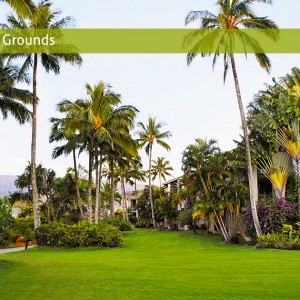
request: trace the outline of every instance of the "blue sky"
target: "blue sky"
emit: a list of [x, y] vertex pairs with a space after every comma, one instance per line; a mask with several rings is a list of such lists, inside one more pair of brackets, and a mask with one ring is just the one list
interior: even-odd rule
[[[51, 125], [48, 120], [53, 116], [59, 116], [55, 110], [55, 105], [61, 100], [66, 98], [72, 100], [86, 96], [84, 87], [86, 83], [95, 84], [101, 80], [112, 85], [115, 91], [122, 94], [123, 103], [135, 105], [140, 111], [137, 121], [145, 122], [149, 116], [156, 116], [158, 121], [167, 122], [165, 129], [171, 131], [174, 136], [168, 141], [172, 149], [170, 153], [155, 145], [154, 150], [154, 159], [158, 156], [163, 156], [170, 160], [174, 169], [173, 176], [179, 176], [181, 172], [181, 154], [187, 145], [191, 144], [197, 138], [217, 139], [222, 150], [228, 150], [234, 147], [233, 139], [239, 139], [241, 123], [232, 78], [230, 71], [225, 85], [223, 85], [223, 73], [221, 60], [212, 72], [211, 58], [197, 58], [189, 68], [186, 64], [185, 55], [131, 54], [124, 55], [96, 54], [92, 55], [86, 54], [81, 68], [62, 65], [60, 76], [46, 74], [40, 67], [38, 78], [38, 93], [40, 100], [38, 111], [38, 134], [37, 163], [42, 162], [45, 167], [54, 169], [58, 175], [63, 175], [67, 167], [72, 166], [72, 157], [62, 157], [55, 160], [51, 160], [51, 153], [55, 145], [48, 145], [48, 139]], [[98, 1], [92, 0], [78, 1], [74, 0], [54, 1], [54, 8], [62, 9], [64, 16], [70, 15], [76, 18], [76, 28], [183, 28], [185, 15], [191, 10], [205, 10], [216, 11], [215, 1], [203, 0], [123, 0]], [[21, 174], [30, 158], [31, 129], [30, 125], [20, 126], [11, 118], [4, 122], [0, 122], [1, 145], [0, 150], [0, 174], [11, 175]], [[272, 70], [270, 74], [264, 72], [250, 55], [247, 60], [243, 55], [237, 55], [237, 64], [243, 100], [245, 107], [253, 99], [253, 95], [274, 77], [284, 76], [293, 66], [298, 66], [300, 55], [282, 55], [270, 55], [272, 63]], [[256, 13], [261, 16], [268, 16], [277, 23], [280, 28], [299, 28], [300, 23], [298, 15], [300, 4], [298, 0], [289, 0], [287, 5], [282, 1], [275, 0], [273, 6], [260, 4], [255, 6]], [[3, 23], [9, 11], [2, 2], [0, 19]], [[142, 149], [141, 153], [145, 168], [147, 168], [147, 158]], [[82, 155], [79, 160], [81, 164], [87, 166], [86, 156]]]

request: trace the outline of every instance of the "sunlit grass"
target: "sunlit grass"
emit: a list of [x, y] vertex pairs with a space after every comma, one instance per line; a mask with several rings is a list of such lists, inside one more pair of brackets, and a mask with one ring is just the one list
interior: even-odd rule
[[191, 232], [154, 231], [148, 230], [135, 230], [125, 234], [123, 247], [112, 249], [85, 249], [73, 250], [51, 249], [32, 249], [15, 253], [0, 255], [0, 299], [158, 299], [299, 299], [300, 291], [300, 252], [296, 251], [269, 250], [257, 249], [251, 246], [238, 246], [224, 245], [219, 238], [202, 233], [194, 236]]

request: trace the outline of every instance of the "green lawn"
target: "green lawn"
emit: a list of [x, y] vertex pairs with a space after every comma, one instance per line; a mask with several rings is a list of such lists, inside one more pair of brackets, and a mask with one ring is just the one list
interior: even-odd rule
[[72, 299], [180, 299], [300, 299], [300, 251], [289, 251], [256, 249], [251, 246], [224, 246], [218, 237], [208, 236], [204, 233], [195, 236], [190, 232], [153, 231], [149, 230], [135, 230], [125, 234], [123, 247], [114, 249], [84, 249], [76, 250], [42, 249], [36, 248], [19, 252], [0, 255], [0, 299], [60, 299], [64, 300]]

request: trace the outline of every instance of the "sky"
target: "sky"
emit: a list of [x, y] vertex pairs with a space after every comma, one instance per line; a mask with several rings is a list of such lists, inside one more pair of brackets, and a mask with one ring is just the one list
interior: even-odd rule
[[[171, 131], [172, 136], [168, 141], [172, 151], [168, 152], [158, 145], [154, 145], [153, 159], [162, 156], [169, 160], [173, 168], [172, 177], [181, 176], [181, 159], [183, 150], [197, 138], [206, 139], [216, 139], [222, 150], [229, 150], [235, 147], [233, 140], [238, 140], [241, 133], [241, 124], [232, 75], [229, 71], [225, 86], [223, 82], [223, 67], [221, 59], [212, 71], [212, 58], [196, 58], [190, 67], [186, 65], [186, 55], [177, 54], [84, 54], [82, 67], [73, 67], [62, 63], [60, 75], [46, 74], [39, 66], [38, 73], [38, 95], [40, 99], [38, 112], [37, 162], [55, 170], [58, 176], [63, 176], [67, 168], [72, 166], [72, 158], [63, 156], [55, 160], [51, 158], [52, 151], [57, 144], [48, 144], [51, 127], [49, 117], [62, 117], [55, 109], [57, 103], [64, 99], [74, 100], [86, 97], [85, 84], [95, 85], [101, 80], [111, 85], [114, 91], [122, 95], [122, 103], [133, 105], [140, 111], [136, 121], [146, 123], [149, 116], [156, 117], [157, 121], [167, 123], [162, 129]], [[62, 10], [62, 16], [74, 16], [76, 28], [184, 28], [184, 18], [190, 10], [208, 10], [216, 13], [215, 1], [203, 0], [89, 0], [82, 1], [75, 0], [53, 0], [53, 8]], [[300, 54], [277, 54], [269, 56], [272, 63], [272, 69], [269, 75], [262, 69], [250, 54], [246, 60], [244, 55], [236, 55], [239, 79], [245, 109], [256, 93], [264, 87], [265, 83], [272, 83], [272, 77], [278, 78], [289, 73], [292, 67], [299, 66]], [[21, 126], [10, 116], [6, 121], [0, 120], [0, 175], [17, 175], [22, 173], [30, 159], [31, 131], [31, 124]], [[255, 5], [255, 13], [260, 16], [267, 16], [277, 23], [280, 28], [299, 28], [300, 22], [298, 15], [300, 4], [298, 0], [280, 1], [273, 0], [273, 5], [259, 4]], [[0, 21], [4, 23], [10, 10], [6, 4], [0, 3]], [[145, 169], [147, 169], [147, 157], [143, 148], [140, 152]], [[79, 158], [79, 163], [87, 167], [87, 156], [83, 153]], [[199, 25], [195, 23], [191, 28], [195, 28]]]

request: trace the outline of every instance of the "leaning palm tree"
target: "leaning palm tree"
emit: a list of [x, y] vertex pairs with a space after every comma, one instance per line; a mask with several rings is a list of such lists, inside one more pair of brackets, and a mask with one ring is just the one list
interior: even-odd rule
[[[72, 65], [81, 64], [82, 60], [80, 55], [76, 53], [63, 53], [59, 54], [55, 53], [36, 53], [32, 54], [14, 54], [10, 56], [10, 59], [25, 57], [25, 61], [21, 69], [21, 74], [31, 68], [33, 69], [33, 106], [32, 139], [31, 152], [32, 182], [34, 221], [34, 228], [38, 228], [40, 225], [40, 220], [37, 189], [36, 182], [36, 153], [37, 131], [37, 69], [39, 60], [41, 61], [42, 65], [47, 72], [53, 71], [57, 75], [60, 71], [60, 62], [66, 62], [72, 64]], [[59, 29], [67, 27], [71, 24], [73, 19], [69, 16], [56, 21], [61, 12], [56, 10], [54, 11], [51, 10], [52, 3], [47, 0], [42, 0], [39, 4], [34, 6], [33, 13], [25, 19], [21, 16], [18, 18], [12, 15], [8, 19], [9, 27], [13, 29]]]
[[159, 157], [158, 156], [157, 161], [153, 161], [153, 175], [152, 179], [155, 180], [157, 176], [159, 177], [160, 189], [160, 197], [161, 197], [162, 190], [161, 192], [162, 187], [162, 179], [166, 181], [166, 176], [170, 176], [171, 174], [168, 172], [173, 170], [173, 169], [170, 165], [170, 161], [166, 160], [165, 157]]
[[156, 122], [156, 118], [149, 117], [147, 125], [142, 123], [143, 122], [139, 122], [138, 125], [142, 130], [138, 131], [139, 137], [137, 140], [141, 148], [145, 146], [145, 150], [149, 158], [149, 201], [151, 206], [152, 218], [153, 225], [155, 228], [154, 205], [153, 206], [152, 192], [152, 150], [154, 142], [161, 146], [169, 151], [171, 147], [162, 139], [168, 138], [172, 135], [169, 131], [161, 132], [160, 129], [165, 124]]
[[[219, 55], [219, 46], [225, 46], [227, 53], [224, 53], [224, 82], [230, 65], [232, 69], [238, 104], [242, 123], [242, 127], [246, 146], [246, 153], [251, 206], [254, 223], [258, 237], [262, 232], [259, 222], [256, 207], [256, 201], [252, 185], [252, 170], [250, 148], [247, 125], [241, 95], [236, 66], [235, 57], [232, 51], [232, 46], [235, 42], [228, 35], [227, 38], [220, 38], [220, 29], [225, 29], [236, 30], [242, 40], [245, 47], [245, 51], [248, 51], [247, 48], [255, 52], [255, 56], [260, 66], [269, 72], [271, 65], [268, 58], [255, 40], [246, 34], [237, 31], [240, 28], [269, 29], [277, 29], [276, 24], [272, 21], [265, 17], [257, 17], [252, 10], [252, 5], [257, 2], [272, 4], [271, 0], [219, 0], [215, 2], [218, 9], [217, 15], [207, 11], [190, 11], [185, 20], [186, 25], [198, 19], [201, 23], [200, 28], [211, 30], [204, 37], [197, 33], [192, 33], [187, 36], [184, 41], [185, 45], [190, 47], [190, 52], [187, 56], [187, 63], [190, 64], [197, 55], [197, 51], [204, 45], [210, 49], [209, 53], [201, 53], [202, 57], [214, 52], [213, 65], [214, 66]], [[277, 31], [263, 31], [267, 36], [273, 39], [277, 38]], [[258, 48], [260, 53], [256, 53]], [[216, 45], [215, 49], [211, 48]]]
[[28, 83], [29, 79], [25, 73], [20, 78], [19, 73], [20, 69], [16, 66], [9, 64], [4, 65], [4, 60], [0, 57], [0, 112], [2, 113], [3, 119], [6, 119], [10, 113], [21, 125], [31, 120], [31, 113], [25, 105], [32, 103], [32, 94], [28, 90], [20, 89], [15, 87], [15, 83], [24, 81]]

